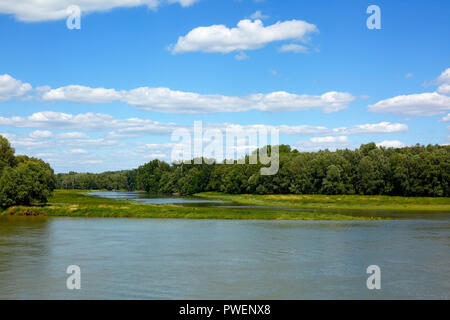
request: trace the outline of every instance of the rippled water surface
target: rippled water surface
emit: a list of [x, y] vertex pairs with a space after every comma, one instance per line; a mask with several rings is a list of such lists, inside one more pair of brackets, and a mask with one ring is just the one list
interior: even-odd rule
[[[450, 295], [450, 215], [441, 214], [432, 219], [416, 219], [392, 221], [332, 222], [318, 221], [249, 221], [86, 218], [0, 218], [0, 298], [7, 299], [29, 298], [34, 299], [63, 298], [78, 299], [227, 299], [231, 298], [254, 299], [292, 299], [329, 298], [358, 299], [427, 298], [448, 299]], [[367, 290], [366, 285], [366, 267], [373, 264], [380, 265], [382, 275], [381, 290]], [[81, 269], [81, 290], [66, 290], [66, 267], [77, 264]]]

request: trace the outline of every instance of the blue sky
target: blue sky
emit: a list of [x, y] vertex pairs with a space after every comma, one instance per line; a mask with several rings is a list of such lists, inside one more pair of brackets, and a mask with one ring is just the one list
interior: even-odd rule
[[[416, 144], [446, 144], [450, 142], [450, 63], [450, 23], [448, 17], [450, 3], [442, 1], [351, 1], [157, 0], [113, 0], [105, 7], [104, 1], [92, 1], [88, 8], [80, 1], [44, 1], [37, 7], [32, 0], [14, 1], [0, 0], [0, 133], [8, 137], [17, 152], [40, 157], [50, 162], [57, 172], [74, 171], [99, 171], [133, 168], [153, 158], [170, 159], [171, 133], [177, 127], [190, 128], [198, 119], [212, 127], [222, 128], [228, 124], [239, 125], [243, 131], [257, 124], [280, 128], [280, 141], [306, 151], [328, 148], [354, 148], [371, 141], [392, 147]], [[79, 5], [82, 11], [81, 29], [68, 30], [65, 9], [70, 4]], [[367, 29], [367, 7], [374, 4], [381, 8], [381, 30]]]

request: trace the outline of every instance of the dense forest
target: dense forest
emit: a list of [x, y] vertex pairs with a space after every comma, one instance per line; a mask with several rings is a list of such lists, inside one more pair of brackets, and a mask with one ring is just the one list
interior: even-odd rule
[[50, 165], [39, 159], [27, 157], [23, 155], [15, 156], [15, 151], [10, 145], [8, 140], [0, 135], [0, 207], [4, 208], [16, 205], [28, 205], [38, 203], [46, 203], [48, 198], [56, 186], [56, 178]]
[[375, 143], [368, 143], [355, 150], [347, 150], [308, 152], [300, 152], [285, 145], [280, 145], [280, 168], [278, 174], [271, 176], [261, 176], [260, 171], [261, 165], [238, 164], [228, 165], [221, 163], [212, 165], [176, 164], [169, 164], [158, 160], [154, 160], [134, 170], [101, 173], [97, 174], [72, 172], [57, 175], [57, 187], [64, 189], [140, 190], [155, 193], [183, 194], [187, 195], [205, 191], [216, 191], [234, 194], [244, 193], [257, 194], [349, 194], [446, 197], [450, 196], [450, 146], [429, 145], [425, 146], [417, 145], [412, 147], [394, 148], [377, 147]]

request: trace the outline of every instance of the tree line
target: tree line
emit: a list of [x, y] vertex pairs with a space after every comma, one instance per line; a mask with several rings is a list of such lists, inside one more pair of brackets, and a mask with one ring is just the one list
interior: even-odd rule
[[39, 159], [21, 155], [15, 156], [15, 151], [10, 145], [7, 139], [0, 135], [0, 207], [4, 208], [16, 205], [25, 205], [46, 203], [52, 192], [56, 186], [56, 178], [52, 169], [49, 164]]
[[331, 195], [344, 194], [446, 197], [450, 196], [450, 146], [430, 145], [426, 146], [420, 145], [401, 148], [391, 148], [377, 147], [375, 143], [368, 143], [355, 150], [320, 151], [316, 152], [300, 152], [287, 145], [280, 145], [279, 173], [272, 176], [264, 176], [260, 174], [261, 164], [250, 165], [247, 158], [246, 164], [225, 165], [224, 163], [208, 164], [170, 164], [157, 160], [153, 160], [133, 170], [102, 173], [98, 174], [73, 172], [57, 175], [57, 188], [69, 189], [141, 190], [153, 193], [179, 194], [186, 195], [207, 191], [215, 191], [233, 194], [245, 193], [254, 194], [324, 194]]

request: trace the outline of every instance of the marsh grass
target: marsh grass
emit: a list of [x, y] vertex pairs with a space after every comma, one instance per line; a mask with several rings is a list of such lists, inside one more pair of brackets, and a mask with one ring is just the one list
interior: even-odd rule
[[218, 208], [196, 207], [186, 207], [174, 205], [159, 205], [143, 204], [136, 201], [115, 200], [102, 198], [88, 195], [88, 191], [68, 190], [55, 190], [47, 205], [43, 206], [17, 207], [12, 207], [1, 212], [2, 215], [32, 215], [66, 217], [95, 217], [136, 218], [158, 218], [181, 219], [230, 219], [253, 220], [371, 220], [380, 218], [350, 216], [342, 213], [312, 212], [290, 211], [263, 209], [239, 208]]
[[384, 196], [343, 195], [252, 195], [246, 194], [232, 195], [214, 192], [204, 192], [195, 195], [200, 197], [230, 201], [233, 201], [241, 204], [266, 206], [271, 207], [283, 207], [311, 209], [336, 210], [380, 210], [391, 211], [450, 212], [450, 198], [446, 197], [439, 198], [423, 197], [406, 197]]

